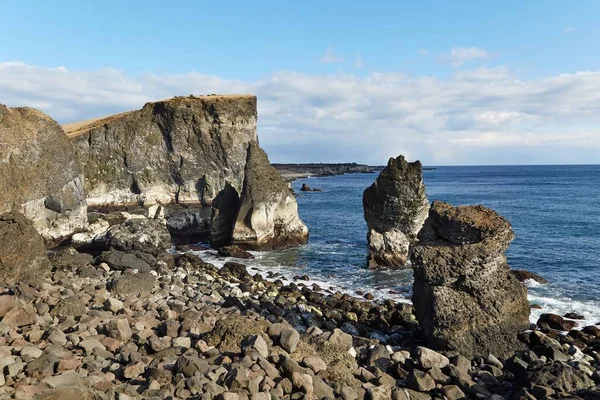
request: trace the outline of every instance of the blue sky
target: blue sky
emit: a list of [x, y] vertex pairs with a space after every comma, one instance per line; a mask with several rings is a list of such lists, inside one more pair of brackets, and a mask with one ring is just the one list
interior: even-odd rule
[[141, 107], [144, 102], [179, 95], [243, 91], [259, 95], [259, 137], [274, 161], [356, 161], [379, 163], [401, 152], [430, 164], [598, 163], [600, 111], [599, 84], [600, 1], [512, 1], [492, 2], [470, 1], [373, 2], [329, 1], [278, 2], [126, 1], [22, 1], [3, 4], [0, 23], [0, 102], [38, 107], [63, 123]]

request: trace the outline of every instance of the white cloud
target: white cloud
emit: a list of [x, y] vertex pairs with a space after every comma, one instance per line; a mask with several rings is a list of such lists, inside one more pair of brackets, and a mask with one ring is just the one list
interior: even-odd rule
[[344, 60], [344, 58], [335, 54], [333, 49], [334, 48], [331, 47], [327, 48], [324, 54], [321, 59], [322, 64], [323, 63], [342, 63]]
[[460, 66], [470, 61], [477, 59], [485, 58], [489, 57], [489, 53], [485, 50], [477, 47], [461, 47], [457, 48], [451, 48], [450, 53], [444, 54], [440, 57], [440, 61], [451, 66], [456, 67]]
[[254, 93], [259, 98], [259, 134], [261, 141], [273, 161], [289, 162], [315, 161], [384, 163], [389, 157], [405, 153], [430, 165], [488, 163], [599, 162], [600, 145], [600, 72], [581, 72], [522, 81], [516, 79], [506, 67], [458, 71], [449, 78], [415, 77], [401, 73], [373, 73], [365, 76], [343, 73], [312, 75], [294, 72], [278, 72], [257, 81], [228, 80], [200, 73], [131, 75], [115, 69], [87, 71], [32, 66], [21, 63], [0, 63], [0, 100], [10, 106], [31, 106], [41, 109], [62, 123], [88, 119], [142, 107], [145, 102], [181, 95], [216, 93]]
[[356, 56], [353, 63], [353, 67], [356, 68], [363, 68], [366, 66], [359, 55], [356, 55]]
[[568, 27], [562, 30], [563, 35], [564, 34], [573, 33], [578, 31], [578, 28], [574, 27]]

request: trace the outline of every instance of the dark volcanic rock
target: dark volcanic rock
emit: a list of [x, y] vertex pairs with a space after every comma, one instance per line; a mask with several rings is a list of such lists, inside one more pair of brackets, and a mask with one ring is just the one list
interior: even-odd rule
[[532, 280], [539, 283], [543, 284], [547, 284], [548, 282], [547, 280], [539, 275], [536, 274], [529, 271], [523, 270], [512, 270], [513, 275], [521, 282], [525, 282], [528, 280]]
[[33, 223], [19, 213], [14, 211], [0, 215], [0, 281], [15, 281], [37, 277], [41, 277], [50, 272], [50, 263], [47, 256], [43, 238], [33, 226]]
[[549, 313], [545, 313], [539, 316], [541, 317], [537, 320], [537, 325], [540, 326], [547, 325], [549, 328], [562, 331], [568, 331], [577, 326], [577, 322], [566, 320], [561, 316]]
[[53, 244], [68, 236], [87, 225], [87, 208], [83, 186], [83, 176], [72, 146], [60, 125], [40, 111], [29, 108], [8, 108], [0, 104], [0, 161], [0, 201], [0, 213], [11, 211], [15, 207], [34, 223], [35, 227], [49, 244]]
[[115, 250], [102, 252], [95, 260], [97, 265], [104, 263], [108, 264], [111, 269], [122, 271], [129, 269], [136, 269], [140, 271], [148, 271], [151, 269], [151, 265], [144, 260], [137, 257], [133, 254], [126, 252]]
[[224, 246], [218, 249], [218, 254], [223, 257], [231, 257], [243, 259], [254, 259], [255, 257], [250, 253], [244, 250], [237, 246]]
[[141, 110], [115, 115], [102, 119], [66, 125], [65, 129], [75, 144], [80, 161], [86, 171], [85, 184], [90, 205], [170, 203], [201, 203], [209, 206], [228, 181], [239, 191], [241, 187], [248, 143], [256, 140], [256, 97], [249, 95], [225, 95], [223, 96], [177, 97], [169, 100], [146, 104]]
[[466, 206], [454, 207], [448, 204], [436, 201], [432, 205], [428, 218], [419, 234], [419, 243], [413, 247], [411, 257], [414, 270], [413, 301], [416, 316], [428, 339], [430, 346], [440, 349], [453, 349], [469, 357], [477, 355], [486, 356], [490, 353], [505, 357], [520, 346], [516, 335], [529, 327], [529, 306], [526, 289], [513, 275], [508, 267], [504, 253], [515, 236], [509, 222], [493, 211], [482, 206]]
[[210, 236], [210, 225], [211, 215], [210, 208], [183, 209], [174, 209], [169, 211], [166, 216], [167, 223], [166, 225], [169, 232], [173, 238], [177, 239], [178, 242], [195, 243], [208, 240]]
[[369, 253], [368, 262], [370, 267], [382, 266], [400, 268], [405, 267], [410, 247], [427, 216], [429, 205], [426, 195], [422, 177], [422, 167], [419, 161], [408, 163], [402, 155], [395, 159], [391, 157], [387, 166], [380, 174], [375, 182], [364, 191], [363, 198], [364, 215], [368, 228]]
[[212, 207], [210, 241], [212, 247], [217, 248], [226, 245], [230, 243], [239, 205], [239, 195], [235, 188], [228, 184], [226, 184], [224, 189], [218, 193], [213, 202]]
[[296, 200], [279, 174], [269, 163], [266, 153], [260, 148], [256, 142], [251, 142], [248, 148], [243, 189], [240, 198], [240, 204], [233, 231], [232, 243], [241, 247], [251, 249], [266, 249], [285, 248], [305, 244], [308, 239], [308, 229], [299, 217]]
[[303, 184], [302, 185], [302, 186], [300, 190], [303, 191], [312, 191], [312, 189], [305, 183]]

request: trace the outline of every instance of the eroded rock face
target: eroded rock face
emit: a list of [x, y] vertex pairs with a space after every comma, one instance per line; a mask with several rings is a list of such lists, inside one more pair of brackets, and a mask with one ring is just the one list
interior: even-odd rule
[[402, 155], [396, 158], [390, 158], [388, 164], [371, 186], [364, 191], [363, 198], [364, 215], [368, 228], [369, 253], [368, 262], [369, 267], [382, 267], [404, 268], [408, 258], [409, 248], [427, 217], [429, 207], [422, 176], [422, 164], [418, 161], [409, 164]]
[[257, 142], [253, 142], [248, 146], [244, 183], [240, 198], [240, 204], [233, 230], [231, 243], [247, 249], [270, 249], [290, 247], [305, 244], [308, 239], [308, 229], [299, 217], [296, 200], [275, 168], [270, 165], [267, 155], [259, 146]]
[[11, 211], [15, 207], [34, 223], [35, 227], [47, 243], [55, 243], [87, 225], [87, 208], [83, 185], [83, 176], [72, 146], [59, 124], [40, 111], [30, 108], [9, 108], [0, 104], [0, 213]]
[[229, 181], [239, 192], [242, 187], [247, 145], [256, 139], [256, 97], [249, 95], [231, 95], [226, 96], [178, 97], [169, 100], [146, 104], [142, 109], [97, 120], [65, 125], [65, 129], [74, 143], [85, 172], [88, 205], [107, 205], [169, 203], [200, 203], [208, 206]]
[[468, 357], [493, 355], [505, 357], [520, 347], [517, 337], [518, 333], [528, 328], [530, 308], [527, 298], [527, 290], [511, 273], [504, 253], [515, 236], [508, 221], [492, 210], [482, 206], [464, 206], [454, 207], [446, 203], [436, 201], [432, 204], [428, 218], [418, 236], [419, 242], [411, 249], [411, 259], [414, 269], [413, 302], [416, 316], [428, 339], [430, 346], [439, 349], [454, 349]]
[[42, 277], [48, 274], [50, 270], [50, 263], [47, 256], [43, 238], [41, 236], [34, 227], [32, 222], [18, 212], [14, 211], [0, 215], [0, 281], [5, 282], [13, 282], [21, 280], [27, 280], [34, 277]]

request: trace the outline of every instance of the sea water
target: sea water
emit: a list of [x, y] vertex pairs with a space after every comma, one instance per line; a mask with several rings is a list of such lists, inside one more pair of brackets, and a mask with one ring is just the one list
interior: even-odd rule
[[[437, 167], [423, 172], [429, 201], [442, 200], [455, 205], [468, 204], [482, 204], [497, 211], [511, 222], [516, 236], [507, 253], [509, 264], [513, 269], [525, 269], [541, 275], [551, 282], [545, 286], [528, 282], [530, 302], [542, 308], [533, 310], [531, 319], [534, 323], [542, 312], [562, 314], [573, 311], [583, 315], [589, 324], [600, 322], [600, 166], [470, 166], [465, 167]], [[412, 271], [372, 270], [366, 269], [367, 245], [367, 228], [363, 217], [362, 196], [364, 189], [375, 181], [377, 173], [359, 174], [309, 178], [292, 183], [296, 192], [300, 216], [311, 230], [309, 244], [300, 248], [277, 252], [255, 252], [257, 258], [247, 263], [253, 270], [263, 272], [272, 271], [290, 280], [297, 275], [307, 275], [322, 287], [354, 294], [367, 291], [380, 299], [390, 298], [400, 301], [410, 301], [412, 282]], [[201, 254], [207, 260], [221, 266], [226, 260], [219, 259], [212, 250]], [[323, 192], [299, 192], [302, 182]]]

